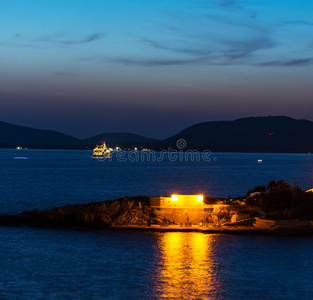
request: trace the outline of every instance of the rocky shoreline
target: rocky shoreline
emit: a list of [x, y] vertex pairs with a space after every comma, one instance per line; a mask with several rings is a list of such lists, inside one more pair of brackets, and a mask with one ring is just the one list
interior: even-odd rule
[[149, 197], [133, 197], [131, 198], [123, 198], [115, 200], [96, 202], [85, 204], [70, 205], [39, 211], [25, 211], [16, 215], [0, 215], [0, 225], [7, 226], [28, 226], [58, 228], [66, 228], [88, 230], [101, 230], [105, 229], [116, 230], [135, 230], [165, 232], [171, 231], [213, 233], [226, 234], [258, 234], [280, 236], [313, 236], [313, 222], [308, 221], [286, 220], [274, 221], [256, 217], [252, 217], [247, 220], [236, 223], [231, 223], [227, 222], [220, 224], [215, 224], [210, 222], [198, 224], [178, 224], [169, 218], [162, 216], [157, 209], [149, 206]]

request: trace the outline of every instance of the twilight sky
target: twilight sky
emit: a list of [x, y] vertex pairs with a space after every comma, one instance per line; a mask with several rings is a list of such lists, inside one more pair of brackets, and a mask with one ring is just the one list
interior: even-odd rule
[[151, 137], [164, 138], [174, 134], [192, 124], [205, 121], [226, 120], [249, 116], [282, 115], [313, 120], [313, 0], [210, 0], [48, 0], [0, 0], [0, 120], [32, 127], [56, 130], [82, 138], [105, 132], [133, 132]]

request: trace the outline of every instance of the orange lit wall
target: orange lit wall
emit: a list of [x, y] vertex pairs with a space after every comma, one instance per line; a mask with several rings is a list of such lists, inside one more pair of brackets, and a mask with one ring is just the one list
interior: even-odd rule
[[173, 208], [199, 208], [203, 209], [204, 207], [203, 200], [203, 196], [201, 195], [174, 195], [171, 197], [151, 197], [150, 200], [150, 204], [151, 206]]

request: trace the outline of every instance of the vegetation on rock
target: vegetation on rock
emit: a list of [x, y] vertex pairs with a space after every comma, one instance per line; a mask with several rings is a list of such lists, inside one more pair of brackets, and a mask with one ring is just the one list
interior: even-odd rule
[[284, 180], [273, 181], [272, 181], [266, 186], [258, 186], [248, 192], [246, 203], [248, 205], [257, 207], [274, 216], [274, 212], [280, 212], [281, 218], [290, 218], [304, 220], [313, 220], [313, 193], [302, 190], [297, 184], [295, 180], [290, 184]]

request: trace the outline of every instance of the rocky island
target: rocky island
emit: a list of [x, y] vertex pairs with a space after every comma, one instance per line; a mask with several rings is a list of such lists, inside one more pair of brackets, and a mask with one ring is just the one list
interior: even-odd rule
[[[114, 200], [95, 202], [84, 204], [70, 205], [39, 211], [25, 211], [16, 215], [0, 215], [0, 225], [69, 228], [89, 230], [102, 229], [123, 229], [161, 231], [197, 231], [208, 233], [255, 234], [284, 235], [313, 235], [313, 193], [301, 190], [296, 184], [290, 185], [284, 180], [270, 182], [267, 187], [255, 187], [243, 198], [235, 200], [231, 199], [220, 201], [222, 199], [204, 198], [204, 205], [190, 213], [191, 208], [175, 208], [171, 206], [165, 207], [152, 205], [152, 197], [126, 197]], [[215, 204], [208, 204], [214, 200]]]

